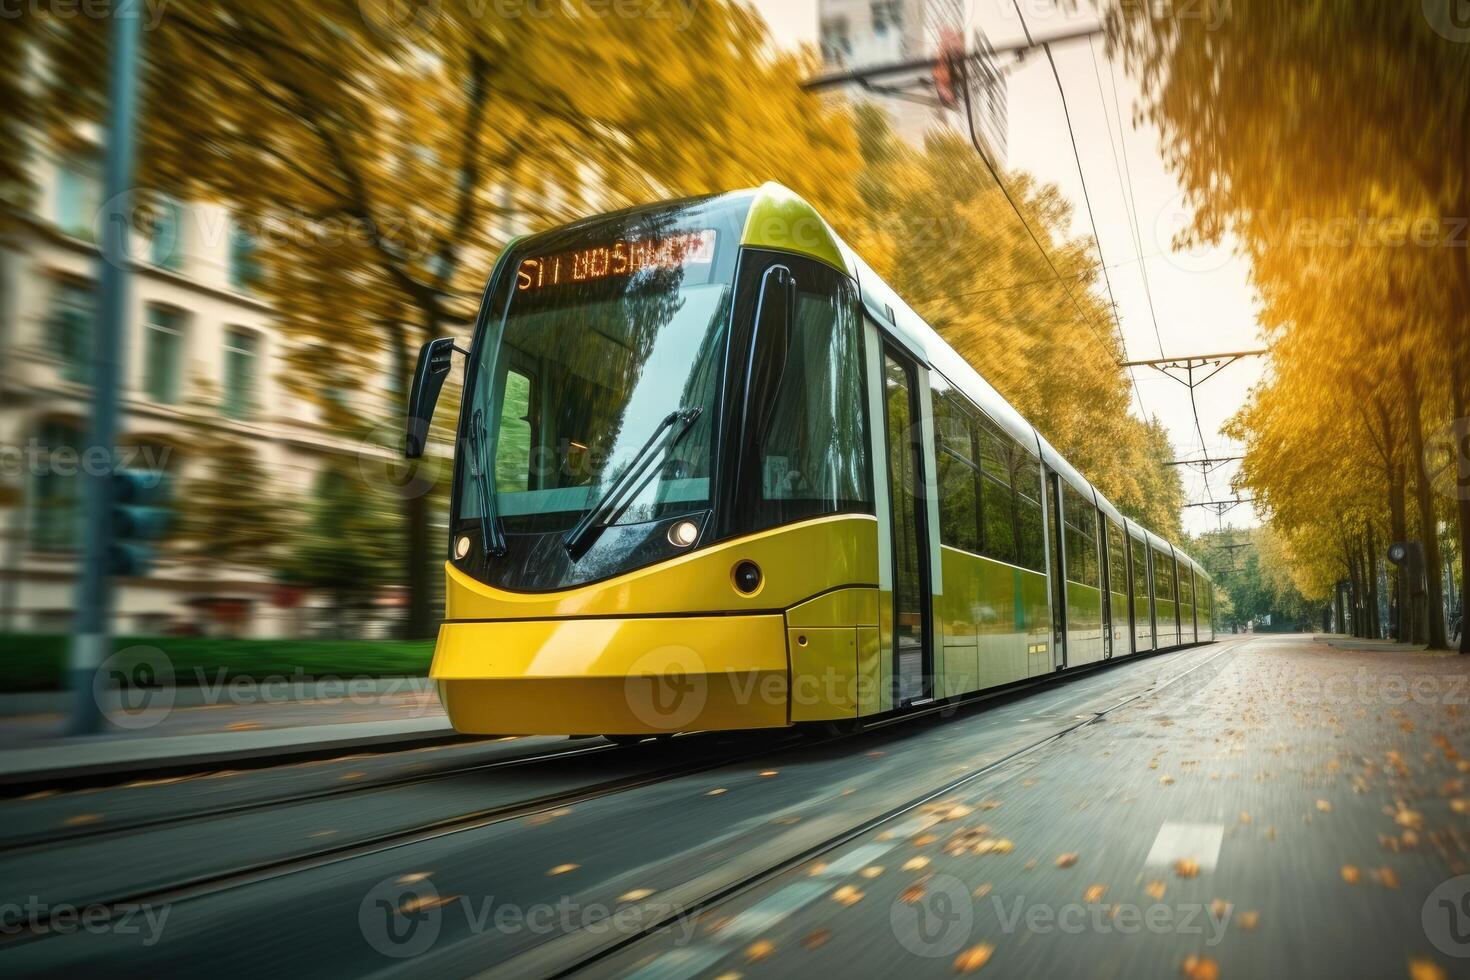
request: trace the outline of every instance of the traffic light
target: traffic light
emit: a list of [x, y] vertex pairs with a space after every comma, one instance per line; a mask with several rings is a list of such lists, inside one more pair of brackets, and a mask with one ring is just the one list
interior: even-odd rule
[[113, 473], [111, 513], [113, 540], [109, 556], [110, 574], [121, 577], [141, 577], [148, 574], [154, 559], [153, 543], [161, 539], [169, 530], [172, 514], [170, 503], [172, 490], [170, 478], [162, 472], [119, 469]]

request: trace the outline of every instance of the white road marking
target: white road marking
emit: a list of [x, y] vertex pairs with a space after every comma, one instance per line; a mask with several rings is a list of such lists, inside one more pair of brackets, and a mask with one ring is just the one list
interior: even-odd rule
[[1217, 865], [1224, 829], [1222, 824], [1201, 824], [1166, 822], [1161, 827], [1145, 862], [1148, 867], [1171, 866], [1181, 859], [1191, 859], [1197, 861], [1202, 871], [1213, 871]]

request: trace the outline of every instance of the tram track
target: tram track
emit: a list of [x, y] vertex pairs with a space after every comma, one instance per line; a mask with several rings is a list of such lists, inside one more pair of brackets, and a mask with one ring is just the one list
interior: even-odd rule
[[163, 829], [197, 822], [330, 799], [435, 782], [461, 776], [504, 770], [541, 763], [567, 760], [594, 754], [614, 753], [623, 747], [609, 743], [484, 762], [305, 792], [246, 801], [192, 811], [113, 824], [78, 828], [61, 833], [37, 834], [0, 841], [0, 857], [46, 848]]
[[[962, 702], [936, 705], [844, 733], [816, 737], [798, 731], [749, 751], [705, 757], [694, 763], [664, 767], [582, 787], [432, 820], [318, 849], [313, 852], [250, 862], [231, 868], [194, 875], [102, 899], [72, 903], [106, 918], [143, 906], [164, 906], [198, 899], [293, 874], [310, 871], [518, 819], [526, 818], [668, 781], [716, 770], [744, 761], [860, 737], [879, 729], [974, 705], [1031, 693], [1031, 687], [1011, 691], [995, 692]], [[875, 826], [920, 806], [1143, 697], [1159, 691], [1238, 648], [1232, 646], [1174, 676], [1150, 686], [980, 769], [777, 863], [739, 878], [682, 907], [679, 916], [690, 915], [723, 902], [814, 856], [837, 847]], [[617, 751], [621, 746], [600, 745], [424, 774], [357, 787], [346, 787], [226, 808], [218, 816], [407, 785], [472, 773]], [[668, 925], [665, 918], [561, 968], [547, 963], [533, 972], [561, 975], [581, 970]], [[0, 949], [36, 941], [57, 933], [48, 917], [8, 926], [0, 935]], [[161, 820], [148, 827], [134, 825], [107, 829], [104, 833], [122, 834], [207, 819], [199, 813]]]
[[586, 943], [587, 932], [574, 933], [562, 941], [545, 944], [481, 973], [481, 977], [505, 975], [535, 975], [556, 978], [571, 977], [597, 968], [619, 953], [684, 920], [694, 918], [817, 859], [1001, 769], [1107, 717], [1114, 712], [1189, 680], [1207, 684], [1245, 644], [1233, 644], [1171, 677], [1007, 753], [974, 770], [837, 832], [767, 865], [732, 875], [729, 880], [704, 889], [701, 895], [675, 901], [665, 893], [660, 908], [673, 910], [640, 924], [614, 940], [592, 945], [569, 956], [568, 943]]

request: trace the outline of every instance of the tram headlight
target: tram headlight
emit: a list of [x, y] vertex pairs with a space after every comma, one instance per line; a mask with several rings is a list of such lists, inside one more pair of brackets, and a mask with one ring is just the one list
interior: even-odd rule
[[457, 559], [462, 560], [468, 555], [471, 547], [471, 538], [467, 535], [462, 535], [457, 538], [455, 545], [455, 555]]
[[685, 548], [692, 546], [697, 540], [699, 533], [699, 529], [696, 523], [690, 520], [681, 520], [670, 527], [667, 536], [670, 543], [676, 547]]
[[745, 595], [752, 595], [759, 591], [763, 578], [760, 568], [753, 561], [743, 560], [736, 565], [733, 571], [733, 579], [736, 589]]

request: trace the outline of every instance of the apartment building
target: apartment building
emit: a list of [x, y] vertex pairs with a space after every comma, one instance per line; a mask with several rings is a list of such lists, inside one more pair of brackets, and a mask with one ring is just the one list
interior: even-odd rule
[[[327, 430], [315, 406], [295, 396], [279, 382], [289, 342], [276, 328], [272, 310], [256, 291], [261, 275], [258, 241], [224, 207], [167, 200], [153, 209], [152, 235], [135, 237], [118, 446], [127, 465], [166, 469], [179, 487], [206, 465], [210, 435], [249, 445], [270, 485], [243, 489], [296, 500], [308, 493], [331, 461], [356, 468], [361, 444]], [[35, 192], [29, 205], [0, 231], [0, 575], [0, 631], [64, 632], [72, 624], [81, 523], [81, 478], [89, 415], [88, 359], [97, 303], [97, 257], [94, 226], [101, 202], [100, 155], [39, 151], [32, 154]], [[147, 578], [118, 582], [112, 630], [123, 635], [190, 633], [268, 637], [312, 630], [311, 599], [304, 608], [265, 571], [163, 557]], [[388, 405], [387, 391], [367, 391], [352, 395]], [[395, 616], [393, 596], [381, 599], [384, 621]]]

